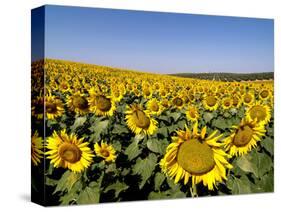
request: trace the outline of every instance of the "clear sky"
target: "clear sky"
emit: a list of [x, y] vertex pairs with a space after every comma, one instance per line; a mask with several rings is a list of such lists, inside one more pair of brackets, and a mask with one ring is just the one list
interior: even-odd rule
[[[151, 72], [164, 73], [197, 72], [261, 72], [274, 71], [274, 22], [270, 19], [262, 19], [231, 17], [194, 15], [188, 14], [150, 12], [119, 10], [54, 6], [46, 6], [45, 15], [45, 57], [83, 62]], [[31, 26], [35, 28], [38, 23], [33, 22]], [[35, 53], [31, 59], [37, 59]]]

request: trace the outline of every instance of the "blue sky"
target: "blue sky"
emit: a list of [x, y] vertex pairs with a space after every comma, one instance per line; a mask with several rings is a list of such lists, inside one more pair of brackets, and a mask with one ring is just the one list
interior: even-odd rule
[[[272, 19], [261, 19], [215, 16], [210, 16], [170, 13], [162, 13], [135, 11], [117, 10], [75, 7], [46, 6], [45, 15], [45, 57], [69, 60], [151, 72], [164, 73], [197, 72], [261, 72], [274, 71], [274, 24]], [[35, 54], [31, 56], [33, 60], [37, 59]], [[32, 25], [36, 29], [36, 22]]]

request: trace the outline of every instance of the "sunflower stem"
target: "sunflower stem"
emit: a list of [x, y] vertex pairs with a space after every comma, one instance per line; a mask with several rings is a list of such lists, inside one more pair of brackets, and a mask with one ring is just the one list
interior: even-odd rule
[[191, 189], [190, 187], [191, 196], [194, 197], [198, 197], [197, 190], [197, 189], [196, 185], [192, 185]]

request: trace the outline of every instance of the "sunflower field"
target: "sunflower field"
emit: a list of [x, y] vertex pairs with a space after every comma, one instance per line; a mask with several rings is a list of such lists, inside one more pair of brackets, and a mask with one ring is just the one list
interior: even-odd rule
[[59, 60], [46, 59], [32, 63], [32, 138], [31, 153], [33, 198], [41, 199], [45, 205], [66, 205], [141, 200], [179, 198], [254, 193], [273, 192], [274, 160], [274, 107], [273, 80], [263, 80], [231, 82], [216, 81], [139, 72]]

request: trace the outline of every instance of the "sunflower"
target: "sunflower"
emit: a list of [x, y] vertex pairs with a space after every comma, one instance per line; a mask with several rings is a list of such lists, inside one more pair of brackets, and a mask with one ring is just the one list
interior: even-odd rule
[[249, 152], [254, 147], [256, 147], [257, 143], [257, 142], [261, 140], [261, 137], [265, 135], [265, 132], [264, 125], [260, 124], [256, 121], [252, 121], [247, 118], [242, 120], [240, 124], [237, 126], [233, 126], [232, 129], [230, 136], [224, 139], [225, 147], [226, 150], [230, 152], [228, 153], [233, 156], [240, 156], [245, 154]]
[[141, 93], [138, 88], [135, 88], [132, 90], [135, 96], [140, 97], [141, 95]]
[[230, 109], [232, 107], [233, 101], [230, 97], [226, 97], [222, 99], [221, 104], [223, 109], [226, 110]]
[[85, 95], [86, 94], [81, 94], [80, 91], [76, 91], [72, 96], [68, 96], [67, 99], [67, 104], [70, 110], [76, 112], [77, 114], [84, 115], [88, 113], [89, 109], [89, 104], [87, 99]]
[[244, 105], [249, 106], [253, 104], [255, 100], [254, 94], [253, 94], [249, 92], [248, 92], [244, 94], [242, 98], [243, 102]]
[[270, 121], [271, 115], [271, 111], [269, 106], [264, 104], [261, 104], [261, 102], [256, 102], [256, 103], [247, 109], [246, 113], [246, 117], [251, 120], [257, 119], [257, 122], [261, 122], [262, 124], [266, 124]]
[[160, 115], [162, 113], [163, 107], [159, 102], [157, 99], [153, 98], [149, 100], [146, 105], [147, 105], [147, 109], [151, 112], [151, 114], [159, 116], [157, 115]]
[[97, 156], [104, 158], [105, 161], [108, 162], [114, 162], [116, 159], [116, 152], [112, 145], [107, 144], [102, 141], [100, 146], [98, 143], [95, 143], [94, 146], [94, 150]]
[[34, 166], [38, 166], [40, 162], [40, 159], [43, 158], [43, 154], [44, 154], [42, 150], [43, 148], [43, 140], [42, 138], [38, 136], [38, 132], [36, 130], [31, 139], [31, 156], [32, 162]]
[[186, 112], [186, 115], [187, 119], [191, 120], [192, 121], [198, 121], [199, 115], [199, 113], [197, 107], [193, 105], [189, 105], [191, 106], [188, 106], [188, 108]]
[[130, 106], [126, 106], [127, 110], [125, 112], [126, 116], [125, 118], [128, 126], [135, 134], [139, 134], [143, 133], [145, 134], [152, 135], [157, 129], [157, 121], [153, 119], [150, 115], [148, 111], [141, 109], [143, 108], [139, 105], [134, 104]]
[[65, 81], [60, 82], [58, 86], [58, 90], [62, 92], [66, 92], [70, 91], [70, 87], [69, 83], [65, 80]]
[[144, 87], [142, 90], [142, 94], [144, 98], [148, 99], [152, 97], [153, 93], [152, 88], [150, 87]]
[[166, 89], [164, 88], [160, 88], [159, 93], [159, 95], [163, 98], [167, 97], [168, 93]]
[[262, 100], [266, 100], [270, 98], [271, 96], [271, 94], [269, 90], [265, 88], [263, 89], [259, 92], [259, 98]]
[[218, 106], [219, 106], [219, 102], [217, 97], [216, 96], [211, 94], [207, 94], [206, 96], [205, 94], [203, 101], [203, 105], [206, 110], [212, 111], [217, 110]]
[[120, 102], [123, 97], [122, 92], [116, 87], [114, 87], [111, 92], [112, 94], [113, 101], [118, 102]]
[[170, 103], [168, 99], [166, 98], [161, 100], [161, 105], [164, 107], [162, 108], [168, 109], [170, 107]]
[[239, 108], [240, 108], [240, 107], [242, 103], [241, 98], [238, 94], [234, 94], [233, 96], [232, 94], [232, 107]]
[[183, 100], [182, 96], [175, 96], [172, 100], [172, 104], [175, 108], [182, 109], [184, 106], [184, 98]]
[[32, 116], [36, 117], [38, 119], [43, 119], [44, 115], [44, 97], [42, 96], [37, 96], [36, 98], [32, 100], [31, 105], [32, 103], [32, 109], [31, 107], [32, 112]]
[[64, 112], [63, 102], [57, 97], [51, 95], [47, 95], [45, 98], [45, 104], [46, 114], [47, 118], [51, 120], [61, 116]]
[[216, 136], [217, 130], [207, 137], [206, 136], [206, 126], [202, 129], [200, 135], [198, 132], [198, 125], [196, 121], [194, 125], [192, 133], [186, 126], [186, 131], [177, 131], [177, 136], [172, 137], [173, 142], [167, 147], [165, 156], [160, 162], [160, 167], [165, 174], [171, 178], [174, 178], [174, 182], [177, 183], [182, 179], [184, 184], [188, 183], [190, 176], [192, 179], [192, 187], [203, 181], [203, 185], [208, 187], [209, 190], [214, 190], [217, 182], [219, 183], [227, 179], [226, 172], [226, 168], [232, 169], [232, 165], [228, 163], [227, 158], [231, 157], [221, 149], [222, 144], [217, 141], [223, 136], [221, 135]]
[[98, 116], [111, 116], [113, 115], [116, 108], [115, 102], [110, 96], [106, 96], [102, 94], [91, 94], [89, 98], [88, 99], [90, 107], [90, 110], [96, 114]]
[[65, 129], [57, 133], [55, 130], [50, 138], [48, 136], [46, 148], [50, 150], [44, 154], [48, 155], [47, 159], [50, 159], [52, 164], [57, 168], [58, 167], [67, 168], [75, 172], [81, 172], [85, 169], [88, 168], [93, 160], [93, 154], [92, 150], [88, 147], [89, 143], [87, 142], [83, 142], [83, 138], [78, 139], [76, 135], [72, 134], [68, 135]]

